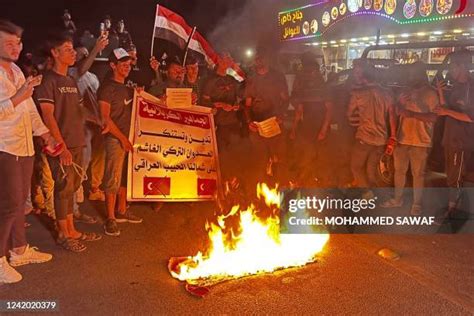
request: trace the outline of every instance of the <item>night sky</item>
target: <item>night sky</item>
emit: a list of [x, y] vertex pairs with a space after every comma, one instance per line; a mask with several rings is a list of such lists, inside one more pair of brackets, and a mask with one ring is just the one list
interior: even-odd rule
[[[157, 2], [156, 0], [66, 0], [27, 1], [20, 5], [18, 0], [1, 0], [0, 7], [0, 17], [8, 19], [22, 26], [25, 30], [24, 35], [25, 51], [31, 51], [41, 43], [50, 31], [59, 29], [62, 24], [62, 17], [64, 9], [68, 9], [80, 33], [85, 29], [90, 29], [93, 33], [98, 34], [99, 24], [106, 14], [110, 14], [114, 22], [120, 19], [124, 19], [127, 27], [140, 53], [149, 52], [154, 20], [154, 14]], [[191, 26], [196, 25], [201, 33], [206, 37], [230, 14], [238, 14], [248, 1], [244, 0], [165, 0], [158, 3], [181, 15]]]

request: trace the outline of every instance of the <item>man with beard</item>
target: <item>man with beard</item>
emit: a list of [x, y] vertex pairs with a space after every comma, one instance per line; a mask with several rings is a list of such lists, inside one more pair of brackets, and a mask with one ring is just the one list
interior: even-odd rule
[[[47, 145], [54, 146], [54, 142], [48, 130], [41, 120], [32, 98], [33, 89], [40, 83], [42, 77], [28, 77], [26, 81], [20, 69], [15, 63], [18, 59], [22, 48], [21, 38], [23, 29], [8, 21], [0, 20], [0, 171], [0, 178], [2, 182], [2, 187], [0, 191], [0, 283], [12, 283], [19, 282], [23, 277], [11, 266], [18, 266], [31, 263], [39, 263], [48, 261], [52, 259], [52, 255], [40, 252], [27, 244], [25, 232], [25, 216], [24, 212], [26, 200], [30, 189], [34, 160], [33, 135], [40, 136], [45, 140]], [[12, 248], [10, 252], [10, 264], [6, 258], [10, 244]]]
[[189, 55], [186, 60], [185, 69], [186, 72], [184, 80], [184, 87], [192, 89], [192, 96], [193, 104], [200, 104], [202, 95], [202, 91], [204, 87], [205, 81], [199, 72], [199, 64], [197, 59], [193, 55]]
[[166, 66], [165, 65], [166, 76], [166, 80], [158, 82], [153, 86], [149, 89], [149, 93], [157, 97], [161, 98], [166, 95], [166, 88], [183, 88], [185, 87], [183, 82], [184, 78], [185, 71], [181, 64], [181, 63], [177, 57], [170, 57], [165, 60]]

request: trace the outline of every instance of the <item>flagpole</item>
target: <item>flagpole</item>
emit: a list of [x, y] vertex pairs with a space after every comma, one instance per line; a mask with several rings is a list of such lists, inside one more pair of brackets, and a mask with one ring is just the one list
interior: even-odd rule
[[197, 27], [195, 25], [192, 30], [186, 44], [183, 58], [183, 62], [182, 66], [184, 67], [186, 62], [189, 46], [193, 36], [194, 36], [195, 32]]
[[154, 55], [154, 46], [155, 34], [156, 26], [156, 22], [158, 15], [157, 16], [159, 9], [159, 5], [157, 5], [155, 15], [155, 20], [153, 28], [153, 32], [151, 44], [151, 50], [150, 57], [153, 57]]

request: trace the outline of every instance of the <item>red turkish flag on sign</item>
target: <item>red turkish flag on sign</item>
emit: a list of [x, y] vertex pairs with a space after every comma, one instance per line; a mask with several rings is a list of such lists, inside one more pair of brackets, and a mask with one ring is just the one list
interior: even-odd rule
[[170, 185], [171, 179], [168, 177], [145, 177], [143, 180], [143, 194], [146, 195], [161, 195], [165, 196], [170, 194]]
[[197, 191], [198, 195], [213, 195], [216, 191], [217, 187], [217, 183], [215, 179], [206, 179], [198, 178], [197, 181]]

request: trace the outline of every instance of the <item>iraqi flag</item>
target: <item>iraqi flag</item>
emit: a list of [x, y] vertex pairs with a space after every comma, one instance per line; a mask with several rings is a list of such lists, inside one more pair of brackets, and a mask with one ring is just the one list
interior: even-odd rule
[[[160, 5], [157, 5], [154, 29], [153, 40], [156, 38], [163, 39], [174, 43], [182, 49], [185, 50], [187, 42], [193, 30], [181, 16], [166, 8]], [[195, 31], [189, 44], [189, 48], [203, 56], [207, 63], [212, 66], [217, 63], [218, 56], [210, 45], [199, 32]]]

